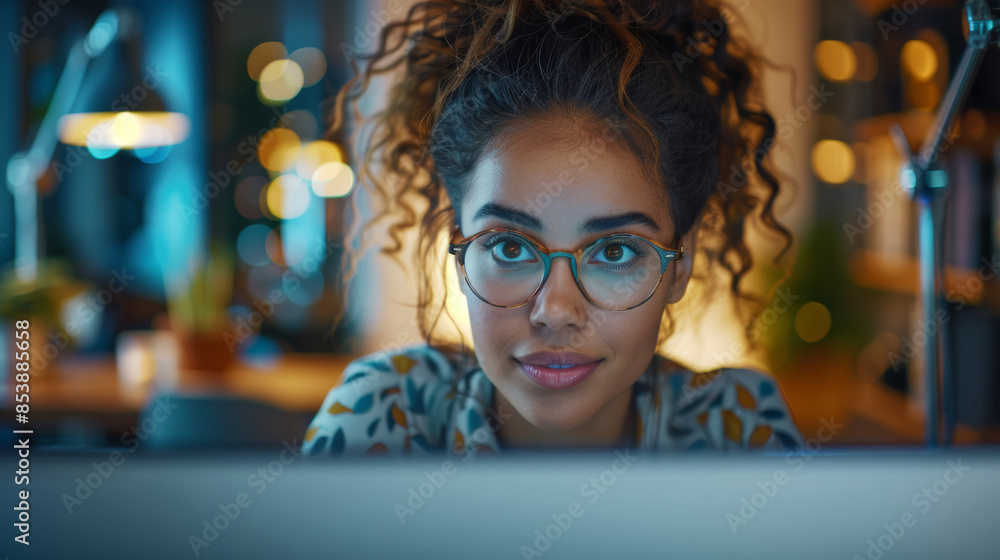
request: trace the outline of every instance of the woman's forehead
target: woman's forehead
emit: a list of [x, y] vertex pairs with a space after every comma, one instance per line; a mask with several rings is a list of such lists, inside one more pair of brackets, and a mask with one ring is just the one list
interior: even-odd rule
[[[670, 229], [671, 221], [666, 189], [651, 183], [636, 160], [606, 146], [594, 145], [580, 149], [580, 142], [549, 141], [543, 136], [531, 136], [526, 134], [484, 154], [471, 175], [463, 201], [463, 225], [471, 227], [483, 217], [510, 218], [504, 221], [527, 221], [531, 219], [556, 228], [578, 230], [586, 222], [593, 222], [594, 218], [633, 215], [630, 225], [642, 227], [641, 215], [648, 218], [649, 231], [655, 228], [662, 233]], [[504, 212], [482, 212], [493, 207]]]

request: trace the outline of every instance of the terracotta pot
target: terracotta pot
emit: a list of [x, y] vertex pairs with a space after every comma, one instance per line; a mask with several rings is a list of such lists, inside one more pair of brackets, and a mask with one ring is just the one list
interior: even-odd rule
[[178, 366], [179, 370], [193, 370], [220, 374], [225, 372], [233, 362], [235, 356], [224, 341], [222, 331], [213, 333], [191, 333], [175, 331], [179, 349]]

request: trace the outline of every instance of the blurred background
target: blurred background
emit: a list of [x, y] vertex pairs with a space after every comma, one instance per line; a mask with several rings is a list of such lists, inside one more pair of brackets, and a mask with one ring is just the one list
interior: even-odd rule
[[[0, 3], [0, 71], [9, 85], [0, 89], [0, 156], [8, 187], [0, 190], [0, 368], [4, 424], [14, 423], [14, 321], [29, 319], [32, 345], [30, 420], [37, 442], [54, 447], [209, 447], [275, 444], [299, 438], [347, 363], [358, 355], [418, 344], [412, 275], [389, 260], [370, 254], [360, 262], [358, 286], [347, 310], [336, 287], [345, 236], [347, 196], [357, 189], [361, 215], [369, 210], [344, 146], [324, 140], [333, 95], [351, 76], [347, 55], [370, 51], [386, 22], [404, 16], [410, 0], [235, 0], [155, 2], [31, 0]], [[775, 373], [806, 438], [838, 424], [828, 445], [904, 445], [924, 442], [922, 349], [931, 328], [946, 337], [955, 384], [956, 444], [1000, 442], [1000, 175], [1000, 52], [990, 47], [941, 161], [950, 175], [942, 238], [946, 306], [933, 326], [920, 323], [916, 206], [897, 185], [902, 158], [889, 135], [890, 123], [899, 123], [914, 149], [920, 146], [964, 49], [961, 0], [735, 0], [724, 15], [770, 59], [762, 90], [779, 127], [773, 161], [784, 186], [776, 214], [796, 234], [790, 277], [772, 264], [777, 240], [750, 232], [758, 268], [747, 283], [765, 296], [765, 310], [749, 329], [761, 348], [749, 348], [729, 305], [699, 282], [678, 315], [681, 325], [662, 351], [699, 371], [734, 364]], [[377, 82], [359, 104], [365, 115], [377, 110], [387, 88]], [[168, 394], [185, 413], [175, 415], [156, 396]], [[736, 169], [722, 171], [720, 189], [740, 179]], [[350, 320], [334, 330], [332, 318], [343, 310]], [[454, 298], [447, 303], [461, 318], [464, 302]]]

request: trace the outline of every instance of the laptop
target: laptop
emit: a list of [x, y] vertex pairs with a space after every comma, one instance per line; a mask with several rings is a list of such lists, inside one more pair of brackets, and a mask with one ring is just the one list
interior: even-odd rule
[[[758, 455], [634, 455], [624, 451], [512, 452], [496, 456], [377, 459], [302, 458], [294, 447], [287, 445], [261, 452], [208, 455], [120, 453], [54, 454], [41, 449], [31, 454], [28, 484], [8, 475], [8, 527], [14, 530], [4, 547], [9, 558], [415, 558], [458, 559], [709, 558], [881, 559], [1000, 558], [1000, 448], [958, 448], [947, 450], [849, 450]], [[13, 539], [26, 534], [28, 547]], [[18, 497], [21, 490], [30, 490], [27, 501]]]

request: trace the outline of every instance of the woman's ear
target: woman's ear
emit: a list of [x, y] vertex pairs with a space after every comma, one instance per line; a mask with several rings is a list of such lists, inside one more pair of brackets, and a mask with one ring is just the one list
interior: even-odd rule
[[694, 259], [696, 252], [696, 244], [702, 218], [700, 216], [685, 235], [681, 236], [680, 242], [684, 250], [683, 255], [680, 259], [676, 259], [672, 262], [674, 270], [673, 278], [669, 288], [668, 304], [676, 303], [681, 300], [684, 295], [693, 272]]

